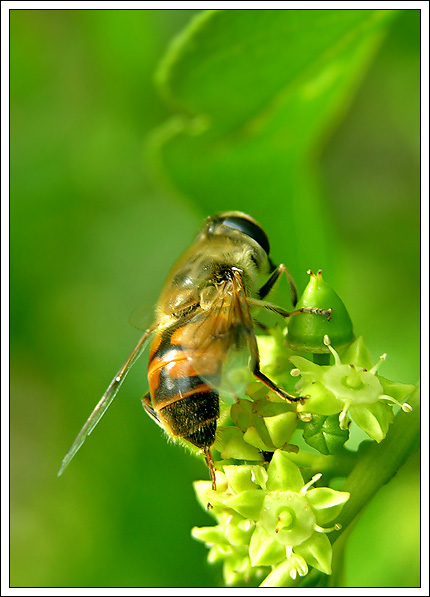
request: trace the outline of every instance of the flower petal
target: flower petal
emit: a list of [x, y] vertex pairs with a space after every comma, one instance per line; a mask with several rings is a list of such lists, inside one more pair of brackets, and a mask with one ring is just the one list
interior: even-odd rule
[[265, 494], [265, 491], [254, 489], [256, 490], [248, 490], [230, 497], [227, 497], [224, 501], [225, 506], [233, 509], [244, 517], [255, 521], [258, 520], [262, 507]]
[[298, 467], [290, 460], [284, 451], [276, 450], [268, 467], [268, 474], [267, 489], [270, 491], [274, 491], [278, 490], [285, 491], [285, 490], [300, 491], [304, 484], [303, 478]]
[[272, 416], [263, 418], [271, 439], [274, 445], [279, 448], [289, 442], [297, 426], [297, 415], [293, 412], [287, 412]]
[[252, 535], [249, 547], [249, 553], [252, 566], [257, 566], [272, 565], [277, 563], [286, 557], [285, 547], [272, 538], [261, 526], [257, 526]]
[[374, 404], [351, 406], [349, 412], [356, 424], [367, 433], [370, 437], [380, 443], [385, 437], [393, 417], [392, 409], [389, 405], [379, 401]]
[[340, 492], [327, 487], [309, 489], [306, 495], [309, 502], [315, 513], [318, 525], [324, 525], [333, 520], [339, 513], [350, 496], [349, 492]]
[[326, 574], [331, 574], [331, 569], [332, 547], [327, 535], [319, 533], [314, 533], [309, 539], [298, 546], [294, 548], [295, 552], [303, 557], [309, 565], [314, 567]]
[[259, 486], [264, 488], [267, 478], [267, 473], [263, 466], [255, 465], [247, 465], [225, 465], [223, 468], [225, 474], [228, 481], [228, 487], [235, 493], [240, 493], [247, 490], [255, 490]]
[[373, 364], [372, 362], [372, 358], [368, 349], [365, 344], [362, 336], [360, 336], [347, 348], [343, 351], [341, 355], [341, 359], [342, 363], [347, 364], [352, 364], [358, 367], [365, 369], [371, 369]]

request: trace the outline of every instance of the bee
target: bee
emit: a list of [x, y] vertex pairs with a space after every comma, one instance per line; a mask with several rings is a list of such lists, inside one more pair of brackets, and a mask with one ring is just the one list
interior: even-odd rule
[[216, 488], [215, 468], [210, 448], [214, 444], [220, 408], [220, 394], [238, 395], [238, 377], [235, 372], [245, 368], [270, 389], [288, 402], [301, 401], [305, 398], [291, 395], [279, 387], [260, 370], [259, 354], [251, 311], [256, 308], [268, 309], [284, 318], [307, 312], [330, 317], [331, 310], [305, 308], [289, 311], [264, 300], [281, 275], [285, 274], [288, 280], [293, 306], [297, 303], [297, 293], [292, 277], [284, 264], [275, 267], [269, 256], [270, 249], [268, 237], [262, 227], [250, 216], [238, 211], [228, 211], [209, 217], [193, 243], [172, 269], [166, 281], [155, 309], [155, 321], [145, 332], [124, 364], [113, 379], [64, 458], [58, 474], [62, 473], [114, 399], [128, 372], [142, 354], [148, 341], [152, 338], [149, 353], [148, 375], [149, 391], [141, 400], [145, 411], [171, 438], [182, 438], [202, 450], [209, 470], [213, 488]]

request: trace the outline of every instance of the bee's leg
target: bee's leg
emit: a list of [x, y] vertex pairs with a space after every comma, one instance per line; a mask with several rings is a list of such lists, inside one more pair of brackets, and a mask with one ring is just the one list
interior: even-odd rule
[[158, 425], [164, 429], [159, 417], [152, 404], [150, 392], [148, 390], [148, 393], [141, 399], [142, 403], [142, 404], [146, 412]]
[[253, 375], [263, 383], [270, 389], [281, 397], [289, 402], [304, 402], [305, 398], [306, 397], [294, 396], [286, 392], [280, 388], [271, 380], [265, 375], [261, 371], [257, 362], [253, 369]]
[[328, 321], [330, 321], [332, 313], [332, 308], [326, 309], [315, 308], [307, 307], [303, 307], [290, 312], [288, 312], [281, 308], [275, 305], [267, 304], [267, 309], [272, 310], [280, 315], [285, 318], [291, 317], [303, 313], [307, 313], [316, 314], [327, 318]]
[[259, 289], [258, 294], [259, 298], [261, 299], [265, 298], [272, 289], [276, 282], [279, 278], [282, 273], [286, 274], [290, 290], [292, 305], [295, 306], [297, 302], [297, 290], [293, 279], [289, 271], [284, 264], [280, 264], [272, 273], [270, 277], [264, 285]]
[[280, 388], [269, 378], [261, 372], [260, 367], [260, 361], [258, 347], [256, 339], [252, 333], [249, 338], [249, 347], [251, 354], [251, 358], [254, 364], [252, 368], [252, 372], [254, 376], [269, 388], [281, 397], [289, 402], [299, 402], [303, 403], [306, 397], [298, 397], [290, 394], [286, 392]]
[[207, 446], [203, 448], [204, 450], [205, 460], [207, 465], [209, 469], [210, 474], [212, 483], [212, 488], [215, 492], [216, 490], [216, 478], [214, 465], [214, 461], [209, 447]]
[[269, 334], [270, 332], [270, 330], [268, 326], [261, 322], [256, 320], [254, 320], [254, 326], [257, 327], [263, 331], [264, 333]]
[[252, 306], [263, 308], [278, 314], [279, 315], [284, 318], [291, 317], [303, 313], [308, 313], [320, 315], [326, 317], [328, 321], [331, 319], [332, 309], [322, 309], [318, 308], [304, 307], [291, 311], [287, 311], [279, 306], [269, 302], [256, 299], [249, 298], [248, 303]]

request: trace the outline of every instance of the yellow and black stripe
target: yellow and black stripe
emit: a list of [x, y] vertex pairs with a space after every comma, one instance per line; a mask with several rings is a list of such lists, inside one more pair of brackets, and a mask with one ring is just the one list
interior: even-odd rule
[[[189, 356], [194, 347], [183, 345], [182, 328], [188, 324], [182, 321], [160, 331], [155, 337], [151, 345], [149, 360], [148, 373], [151, 401], [151, 407], [144, 405], [148, 413], [159, 421], [162, 427], [173, 437], [182, 437], [200, 448], [210, 447], [215, 442], [216, 422], [219, 415], [219, 395], [216, 390], [198, 375]], [[214, 380], [219, 372], [215, 372]]]

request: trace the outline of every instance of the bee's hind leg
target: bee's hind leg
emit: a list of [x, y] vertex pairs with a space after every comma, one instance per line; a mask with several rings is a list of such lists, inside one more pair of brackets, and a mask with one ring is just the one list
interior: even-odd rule
[[161, 427], [164, 429], [164, 426], [163, 426], [157, 413], [152, 404], [150, 392], [148, 392], [141, 400], [141, 401], [146, 413]]
[[211, 448], [207, 446], [203, 448], [204, 452], [205, 458], [206, 463], [209, 469], [211, 479], [212, 483], [212, 488], [215, 492], [216, 490], [216, 478], [215, 471], [214, 462], [210, 449]]
[[286, 392], [280, 388], [269, 378], [265, 374], [261, 372], [260, 367], [260, 361], [258, 347], [256, 339], [254, 335], [251, 335], [249, 339], [249, 346], [253, 362], [251, 370], [253, 374], [256, 378], [281, 397], [289, 402], [299, 402], [303, 403], [305, 399], [304, 397], [298, 397], [290, 394]]
[[281, 274], [285, 273], [288, 281], [290, 291], [291, 299], [293, 306], [295, 306], [297, 302], [297, 290], [293, 279], [289, 271], [284, 264], [280, 264], [280, 265], [274, 268], [270, 277], [267, 281], [261, 288], [258, 293], [259, 299], [264, 299], [270, 292], [281, 275]]
[[263, 374], [259, 368], [258, 363], [253, 369], [253, 375], [270, 389], [281, 397], [289, 402], [299, 402], [303, 403], [305, 399], [304, 397], [294, 396], [286, 392], [280, 388], [271, 380], [267, 376]]

